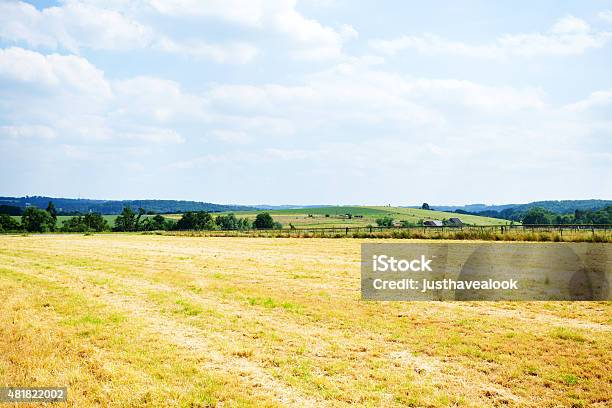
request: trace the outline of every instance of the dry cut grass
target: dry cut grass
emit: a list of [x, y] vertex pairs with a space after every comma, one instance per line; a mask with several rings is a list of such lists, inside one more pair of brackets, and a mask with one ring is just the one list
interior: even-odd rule
[[612, 376], [608, 367], [612, 358], [612, 302], [453, 302], [365, 302], [359, 300], [359, 239], [289, 239], [120, 235], [0, 236], [0, 385], [69, 386], [69, 406], [314, 406], [425, 406], [606, 407], [612, 404]]

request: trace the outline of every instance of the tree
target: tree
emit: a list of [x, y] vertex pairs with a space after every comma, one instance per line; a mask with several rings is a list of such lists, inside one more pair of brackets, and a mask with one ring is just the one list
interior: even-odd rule
[[107, 222], [100, 213], [89, 213], [82, 216], [75, 216], [63, 221], [61, 231], [70, 232], [101, 232], [109, 229]]
[[0, 214], [6, 214], [16, 216], [21, 216], [23, 212], [22, 208], [21, 208], [17, 206], [5, 205], [0, 205]]
[[423, 203], [421, 209], [426, 210], [430, 210], [430, 207], [428, 203]]
[[180, 230], [211, 230], [215, 229], [216, 225], [210, 213], [202, 211], [196, 212], [188, 212], [184, 213], [177, 223], [176, 228]]
[[254, 222], [253, 223], [253, 227], [256, 229], [273, 229], [275, 226], [274, 221], [270, 214], [266, 212], [262, 213], [258, 213], [256, 217]]
[[151, 218], [151, 226], [153, 230], [164, 230], [166, 226], [166, 221], [164, 217], [158, 214]]
[[7, 214], [0, 214], [0, 232], [17, 231], [21, 229], [19, 222], [9, 215]]
[[532, 207], [525, 213], [522, 220], [523, 224], [528, 225], [533, 225], [550, 224], [552, 218], [555, 214], [541, 207]]
[[252, 226], [251, 222], [248, 218], [244, 217], [246, 218], [239, 218], [237, 224], [237, 229], [240, 230], [247, 230], [251, 228]]
[[41, 210], [35, 207], [27, 207], [24, 212], [21, 219], [21, 223], [24, 229], [29, 232], [46, 232], [53, 231], [55, 227], [55, 221], [50, 214], [46, 211]]
[[81, 216], [76, 216], [70, 218], [63, 221], [62, 224], [61, 230], [65, 232], [85, 232], [86, 228], [84, 224]]
[[101, 232], [109, 229], [108, 223], [106, 219], [105, 220], [101, 213], [93, 212], [92, 213], [88, 213], [83, 216], [83, 222], [89, 231]]
[[138, 228], [139, 230], [148, 231], [165, 230], [169, 230], [173, 229], [176, 223], [174, 221], [167, 219], [162, 216], [158, 214], [153, 217], [147, 217], [143, 219]]
[[235, 230], [239, 228], [237, 228], [238, 220], [233, 213], [231, 213], [227, 215], [220, 215], [216, 217], [215, 221], [218, 227], [222, 230]]
[[115, 220], [114, 230], [122, 232], [135, 231], [137, 223], [136, 222], [136, 213], [129, 207], [124, 207], [120, 215], [119, 214]]
[[135, 222], [134, 230], [136, 230], [136, 231], [140, 229], [140, 225], [141, 217], [146, 214], [146, 210], [141, 207], [138, 209], [138, 213], [136, 217]]
[[55, 206], [52, 201], [49, 201], [47, 206], [46, 210], [51, 216], [56, 222], [57, 220], [57, 212]]

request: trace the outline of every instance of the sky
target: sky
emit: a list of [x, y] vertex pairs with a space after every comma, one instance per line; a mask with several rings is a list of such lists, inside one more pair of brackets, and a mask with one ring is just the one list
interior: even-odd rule
[[412, 205], [417, 204], [518, 203], [550, 199], [612, 199], [612, 1], [492, 1], [270, 0], [108, 0], [0, 1], [0, 196], [43, 195], [61, 197], [115, 199], [176, 199], [245, 204], [323, 204]]

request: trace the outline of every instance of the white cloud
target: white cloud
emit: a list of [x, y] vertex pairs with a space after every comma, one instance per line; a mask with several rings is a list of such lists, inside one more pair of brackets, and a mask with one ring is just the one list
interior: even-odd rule
[[247, 144], [253, 141], [252, 137], [248, 135], [248, 133], [244, 131], [240, 131], [221, 129], [217, 129], [210, 132], [217, 139], [223, 142], [237, 144]]
[[[43, 8], [40, 12], [32, 5], [19, 1], [11, 1], [0, 3], [0, 38], [11, 42], [26, 44], [31, 47], [51, 49], [64, 49], [77, 54], [81, 49], [108, 50], [114, 51], [150, 48], [166, 52], [208, 58], [219, 63], [248, 63], [257, 55], [257, 47], [244, 43], [212, 44], [201, 39], [176, 41], [162, 34], [122, 12], [125, 8], [129, 8], [127, 3], [83, 2], [69, 0], [60, 6]], [[109, 9], [113, 6], [118, 7], [118, 10]]]
[[306, 18], [295, 9], [296, 4], [296, 0], [278, 1], [278, 7], [270, 14], [269, 19], [275, 28], [280, 32], [288, 36], [304, 47], [294, 52], [294, 55], [299, 58], [310, 59], [323, 59], [341, 56], [342, 44], [343, 40], [341, 34], [332, 28], [324, 26], [315, 20]]
[[340, 34], [343, 38], [350, 39], [355, 39], [359, 37], [359, 34], [357, 30], [352, 26], [348, 24], [343, 24], [340, 28]]
[[566, 109], [576, 112], [586, 111], [592, 108], [600, 106], [605, 106], [612, 103], [612, 90], [606, 90], [604, 91], [597, 91], [590, 94], [588, 98], [566, 106]]
[[401, 89], [415, 99], [425, 99], [432, 102], [447, 103], [455, 104], [469, 108], [492, 112], [504, 113], [526, 109], [540, 109], [545, 107], [544, 94], [542, 90], [531, 88], [520, 89], [508, 86], [487, 86], [464, 80], [446, 79], [435, 80], [427, 79], [420, 79], [403, 84]]
[[57, 138], [57, 133], [52, 129], [46, 126], [34, 125], [17, 125], [15, 126], [0, 126], [0, 134], [5, 136], [17, 139], [26, 138], [37, 138], [50, 140]]
[[564, 34], [585, 34], [590, 32], [590, 26], [583, 20], [571, 15], [565, 17], [560, 19], [551, 27], [550, 31], [551, 33], [563, 35]]
[[154, 44], [154, 48], [158, 49], [165, 52], [208, 58], [218, 63], [233, 63], [244, 64], [253, 60], [258, 55], [258, 49], [250, 44], [244, 43], [210, 44], [204, 41], [176, 42], [168, 38], [161, 38], [158, 42]]
[[501, 59], [516, 56], [528, 57], [547, 56], [564, 56], [579, 55], [590, 49], [600, 48], [606, 45], [612, 37], [612, 32], [594, 32], [585, 21], [570, 15], [560, 19], [545, 33], [507, 34], [497, 38], [493, 43], [476, 45], [446, 39], [435, 35], [427, 34], [420, 36], [404, 36], [391, 40], [380, 40], [370, 41], [370, 46], [377, 51], [390, 55], [394, 55], [409, 48], [427, 55], [456, 55], [489, 59]]
[[253, 29], [267, 30], [284, 35], [293, 42], [295, 49], [292, 56], [304, 59], [318, 59], [335, 58], [341, 56], [343, 40], [356, 38], [359, 33], [350, 25], [342, 25], [338, 30], [324, 25], [316, 20], [306, 17], [296, 10], [296, 0], [213, 0], [204, 2], [196, 0], [148, 0], [149, 5], [163, 15], [186, 18], [210, 18], [219, 19]]
[[161, 143], [165, 144], [170, 143], [184, 143], [185, 139], [176, 131], [172, 129], [154, 128], [143, 128], [136, 131], [119, 133], [117, 137], [120, 137], [152, 143]]
[[113, 81], [112, 86], [116, 96], [116, 109], [110, 112], [116, 120], [135, 119], [142, 121], [152, 121], [160, 123], [166, 123], [189, 120], [207, 120], [206, 103], [202, 97], [184, 92], [178, 83], [174, 81], [145, 76], [141, 76], [123, 80]]
[[[166, 52], [205, 57], [221, 63], [249, 63], [259, 52], [253, 45], [237, 41], [215, 44], [200, 38], [178, 40], [162, 32], [159, 18], [149, 18], [152, 11], [163, 18], [178, 18], [189, 19], [208, 18], [220, 20], [258, 31], [269, 31], [286, 37], [291, 43], [291, 55], [297, 58], [318, 60], [341, 57], [344, 41], [357, 38], [359, 33], [351, 26], [345, 23], [336, 29], [304, 16], [296, 8], [296, 0], [211, 0], [204, 2], [197, 0], [138, 0], [134, 1], [66, 0], [60, 6], [44, 8], [40, 11], [30, 4], [20, 1], [11, 1], [0, 3], [0, 38], [18, 44], [26, 44], [32, 47], [51, 49], [65, 49], [77, 54], [81, 49], [124, 50], [151, 48]], [[139, 21], [141, 17], [150, 22], [146, 24]]]
[[55, 138], [64, 140], [87, 141], [127, 140], [157, 143], [181, 143], [186, 140], [174, 127], [181, 123], [204, 123], [208, 120], [205, 100], [201, 97], [184, 92], [177, 82], [150, 77], [138, 77], [116, 81], [107, 80], [102, 72], [82, 57], [56, 54], [45, 55], [20, 48], [11, 48], [4, 50], [0, 48], [0, 80], [6, 80], [11, 85], [0, 90], [0, 98], [3, 116], [8, 123], [0, 128], [1, 134], [14, 138]]
[[261, 26], [266, 6], [264, 0], [208, 0], [204, 2], [200, 0], [148, 0], [149, 4], [160, 13], [172, 16], [189, 17], [209, 17], [221, 19], [235, 23], [256, 26]]
[[213, 87], [207, 97], [213, 106], [248, 115], [260, 114], [281, 115], [291, 119], [307, 116], [312, 119], [309, 126], [328, 120], [344, 121], [348, 119], [373, 123], [399, 123], [415, 125], [442, 124], [445, 120], [439, 110], [440, 106], [502, 114], [525, 109], [542, 109], [546, 105], [543, 92], [536, 88], [515, 88], [508, 86], [487, 86], [468, 81], [449, 79], [411, 79], [399, 75], [371, 69], [368, 65], [356, 62], [339, 64], [332, 69], [312, 75], [299, 85], [285, 86], [275, 84], [253, 85], [221, 85]]
[[46, 55], [16, 47], [5, 49], [0, 49], [0, 76], [13, 81], [37, 84], [47, 87], [59, 87], [64, 90], [106, 97], [111, 96], [111, 89], [102, 72], [83, 58], [78, 56], [53, 54]]
[[116, 50], [123, 50], [143, 47], [150, 43], [153, 34], [151, 29], [115, 11], [96, 7], [71, 1], [59, 7], [49, 7], [39, 11], [32, 5], [18, 1], [8, 1], [0, 4], [0, 38], [15, 42], [23, 42], [33, 47], [44, 47], [53, 49], [62, 48], [76, 53], [81, 48]]
[[607, 22], [612, 23], [612, 10], [605, 10], [603, 11], [598, 13], [598, 17], [602, 20]]
[[376, 40], [370, 41], [370, 45], [373, 49], [388, 55], [395, 55], [407, 49], [413, 49], [423, 54], [430, 55], [460, 55], [474, 57], [495, 58], [499, 58], [503, 55], [499, 47], [492, 45], [471, 45], [460, 42], [447, 40], [447, 39], [431, 34], [425, 34], [421, 36], [404, 36], [391, 40]]

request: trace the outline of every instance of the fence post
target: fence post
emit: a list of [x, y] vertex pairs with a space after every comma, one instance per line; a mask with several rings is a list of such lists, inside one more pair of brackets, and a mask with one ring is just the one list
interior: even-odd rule
[[346, 231], [345, 235], [348, 235], [349, 228], [347, 227], [346, 226]]

